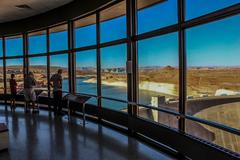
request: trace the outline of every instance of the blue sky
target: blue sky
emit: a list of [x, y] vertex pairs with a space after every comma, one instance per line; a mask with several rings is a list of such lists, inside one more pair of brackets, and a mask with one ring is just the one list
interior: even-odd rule
[[76, 66], [77, 68], [86, 67], [96, 67], [96, 50], [94, 50], [96, 49], [92, 50], [77, 52], [76, 57]]
[[[240, 14], [226, 19], [192, 28], [186, 30], [186, 44], [187, 62], [188, 66], [240, 66], [240, 27]], [[169, 65], [174, 66], [178, 66], [178, 33], [171, 33], [168, 34], [144, 40], [138, 42], [139, 64], [140, 66], [164, 66]], [[140, 11], [138, 13], [138, 32], [139, 34], [151, 31], [163, 27], [177, 23], [177, 0], [168, 0], [168, 1]], [[226, 7], [239, 3], [240, 0], [221, 0], [217, 1], [197, 0], [186, 0], [186, 19], [194, 18], [217, 10]], [[100, 27], [101, 29], [101, 42], [107, 42], [126, 37], [126, 17], [124, 16], [108, 21], [102, 22]], [[117, 45], [117, 46], [102, 48], [101, 53], [102, 68], [115, 67], [124, 67], [126, 63], [127, 50], [126, 45]], [[80, 47], [92, 45], [96, 45], [96, 24], [84, 27], [75, 30], [76, 47]], [[50, 50], [53, 51], [65, 50], [68, 48], [67, 37], [67, 32], [50, 33]], [[77, 67], [96, 67], [96, 50], [89, 50], [77, 54]], [[29, 53], [33, 54], [46, 52], [46, 35], [42, 35], [40, 36], [32, 36], [29, 39]], [[6, 52], [7, 56], [22, 55], [23, 51], [22, 38], [15, 39], [7, 39], [6, 44]], [[51, 56], [51, 65], [59, 65], [57, 66], [67, 67], [67, 55], [60, 55], [58, 56]], [[32, 64], [47, 64], [43, 57], [39, 58], [35, 58], [32, 60]], [[15, 63], [20, 65], [22, 61], [16, 60], [11, 60], [11, 63]], [[0, 49], [2, 50], [2, 45], [0, 45]]]

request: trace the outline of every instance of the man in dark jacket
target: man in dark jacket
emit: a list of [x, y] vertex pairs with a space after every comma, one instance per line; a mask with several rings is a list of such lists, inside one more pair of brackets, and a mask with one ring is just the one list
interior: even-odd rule
[[51, 84], [49, 84], [53, 87], [53, 91], [54, 105], [54, 112], [56, 116], [56, 114], [61, 115], [62, 113], [62, 104], [61, 106], [62, 98], [62, 69], [59, 69], [56, 74], [52, 75], [52, 77], [50, 79]]

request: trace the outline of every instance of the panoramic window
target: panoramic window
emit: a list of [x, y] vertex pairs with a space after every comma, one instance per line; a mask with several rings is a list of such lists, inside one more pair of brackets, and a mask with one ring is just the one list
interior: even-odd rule
[[7, 93], [10, 93], [10, 89], [9, 80], [11, 76], [11, 74], [15, 74], [15, 78], [17, 83], [17, 92], [18, 92], [22, 91], [24, 87], [24, 83], [23, 81], [24, 77], [23, 72], [23, 58], [19, 58], [21, 59], [7, 59], [6, 62], [6, 75], [7, 89]]
[[28, 34], [28, 50], [29, 54], [47, 53], [45, 52], [47, 52], [47, 40], [46, 31], [38, 31], [40, 32], [36, 32]]
[[95, 45], [96, 45], [96, 15], [93, 15], [86, 18], [81, 19], [74, 22], [75, 40], [75, 48], [78, 48], [86, 46]]
[[58, 55], [54, 55], [50, 56], [50, 78], [53, 74], [57, 73], [58, 68], [63, 70], [62, 76], [63, 80], [62, 85], [62, 89], [63, 91], [67, 91], [67, 92], [69, 91], [69, 87], [68, 72], [68, 54], [62, 54]]
[[17, 36], [7, 37], [6, 40], [5, 44], [6, 46], [6, 56], [19, 56], [23, 55], [23, 39], [21, 35]]
[[[138, 48], [139, 80], [139, 104], [149, 105], [157, 107], [162, 107], [166, 108], [170, 110], [178, 111], [178, 102], [179, 86], [178, 88], [179, 80], [178, 52], [178, 33], [173, 33], [164, 35], [148, 39], [142, 40], [138, 42]], [[148, 118], [154, 117], [153, 114], [162, 115], [162, 116], [157, 116], [159, 120], [153, 119], [159, 123], [164, 121], [163, 116], [174, 124], [175, 121], [174, 127], [178, 126], [177, 125], [176, 117], [166, 114], [162, 113], [155, 113], [154, 112]], [[141, 108], [139, 108], [139, 113], [141, 113]]]
[[[29, 58], [29, 71], [33, 72], [34, 74], [34, 76], [37, 82], [36, 87], [36, 88], [40, 88], [44, 90], [45, 90], [49, 89], [47, 87], [48, 82], [47, 81], [47, 58], [46, 56], [42, 56], [40, 57], [35, 57]], [[47, 95], [47, 91], [44, 91], [46, 95]]]
[[207, 0], [186, 0], [186, 18], [187, 20], [201, 16], [218, 10], [221, 9], [228, 7], [232, 5], [240, 3], [240, 0], [209, 0], [211, 1]]
[[165, 1], [161, 0], [155, 0], [151, 1], [147, 0], [137, 0], [138, 14], [138, 34], [144, 33], [164, 27], [175, 24], [178, 22], [178, 18], [177, 11], [178, 11], [177, 6], [177, 0], [169, 0]]
[[69, 49], [68, 48], [68, 37], [67, 24], [59, 26], [58, 26], [50, 29], [50, 52], [65, 50]]
[[101, 20], [100, 27], [101, 39], [101, 43], [117, 40], [122, 38], [126, 38], [126, 2], [124, 1], [121, 2], [115, 5], [100, 12], [100, 22]]
[[1, 37], [0, 40], [0, 57], [3, 57], [3, 41]]
[[[102, 96], [107, 97], [118, 99], [127, 100], [127, 80], [126, 69], [127, 53], [127, 49], [125, 44], [121, 45], [119, 45], [103, 48], [101, 50], [101, 68], [102, 92]], [[123, 104], [117, 102], [111, 103], [108, 101], [103, 100], [103, 107], [105, 107], [118, 110], [125, 110], [127, 105]]]
[[163, 105], [164, 107], [168, 103], [174, 103], [178, 102], [178, 78], [179, 80], [178, 72], [179, 68], [178, 67], [178, 37], [177, 33], [172, 33], [165, 35], [156, 37], [144, 40], [138, 41], [138, 53], [139, 75], [139, 101], [141, 104], [150, 105], [154, 98], [158, 97], [163, 100], [159, 106]]
[[3, 70], [3, 60], [0, 60], [0, 94], [3, 94], [4, 92], [4, 83]]
[[97, 84], [96, 65], [96, 50], [88, 50], [90, 51], [86, 51], [78, 52], [76, 54], [76, 89], [77, 93], [83, 93], [92, 95], [96, 95], [97, 93]]
[[[240, 61], [239, 63], [240, 56], [239, 52], [240, 48], [239, 44], [240, 42], [240, 30], [238, 26], [240, 25], [240, 15], [214, 22], [189, 29], [186, 32], [186, 36], [187, 68], [187, 96], [188, 100], [187, 107], [187, 114], [211, 121], [217, 122], [234, 128], [240, 129], [239, 123], [239, 110], [240, 102], [232, 100], [240, 95]], [[229, 141], [228, 134], [222, 134], [222, 137], [227, 141]], [[212, 134], [217, 134], [214, 130]], [[203, 102], [198, 104], [197, 103], [199, 101]]]

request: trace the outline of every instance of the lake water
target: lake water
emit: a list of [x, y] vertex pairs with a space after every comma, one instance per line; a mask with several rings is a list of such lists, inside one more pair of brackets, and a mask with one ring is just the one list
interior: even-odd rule
[[[127, 100], [127, 89], [126, 87], [122, 87], [112, 86], [102, 85], [102, 96], [107, 97], [114, 98], [122, 100]], [[82, 82], [88, 78], [77, 78], [76, 84], [78, 93], [84, 93], [89, 94], [96, 95], [97, 91], [97, 87], [96, 83], [88, 83]], [[147, 105], [151, 104], [151, 97], [161, 95], [160, 93], [142, 90], [139, 93], [139, 103]], [[102, 99], [102, 106], [106, 108], [112, 108], [110, 109], [120, 110], [124, 109], [128, 106], [124, 103], [121, 103], [119, 102]], [[64, 79], [66, 80], [63, 80], [63, 89], [64, 91], [68, 91], [68, 79]], [[89, 102], [89, 103], [97, 105], [97, 101], [96, 98], [91, 98]]]

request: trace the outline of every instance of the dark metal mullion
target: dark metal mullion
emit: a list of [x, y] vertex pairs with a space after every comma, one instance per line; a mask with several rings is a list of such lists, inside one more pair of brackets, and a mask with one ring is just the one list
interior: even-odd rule
[[[127, 62], [127, 68], [128, 74], [127, 72], [128, 91], [127, 93], [128, 97], [128, 102], [133, 102], [137, 103], [137, 87], [138, 89], [137, 82], [137, 57], [136, 46], [136, 42], [133, 38], [136, 34], [136, 19], [137, 1], [135, 0], [128, 0], [126, 1], [127, 17]], [[128, 104], [128, 112], [129, 116], [132, 116], [137, 115], [137, 106], [130, 104]]]
[[[6, 40], [4, 36], [2, 40], [3, 55], [3, 72], [4, 86], [4, 92], [5, 96], [7, 94], [7, 90], [6, 75], [6, 47], [5, 43], [6, 45]], [[6, 104], [6, 101], [5, 102]]]
[[71, 58], [72, 62], [72, 71], [71, 69], [72, 73], [72, 82], [73, 88], [72, 93], [76, 94], [76, 86], [77, 88], [76, 83], [76, 54], [74, 49], [75, 45], [76, 41], [75, 43], [76, 38], [74, 37], [76, 36], [74, 28], [74, 23], [72, 20], [71, 24], [72, 23], [71, 31], [72, 37], [72, 48], [71, 46], [72, 54], [72, 58], [71, 56], [72, 60]]
[[[137, 44], [137, 40], [136, 42], [135, 38], [137, 34], [137, 9], [138, 11], [137, 2], [139, 1], [135, 0], [130, 3], [132, 3], [131, 7], [132, 6], [131, 14], [132, 14], [132, 33], [130, 40], [132, 45], [132, 81], [133, 85], [132, 92], [132, 100], [134, 103], [138, 103], [139, 86], [138, 69], [138, 57]], [[138, 113], [138, 106], [134, 105], [136, 106], [133, 106], [133, 115], [135, 115], [135, 117]]]
[[46, 31], [46, 38], [47, 44], [46, 42], [47, 46], [46, 45], [47, 49], [47, 80], [48, 92], [48, 96], [49, 98], [51, 94], [50, 93], [51, 88], [50, 87], [50, 40], [49, 33], [50, 35], [49, 30], [48, 28]]
[[69, 92], [72, 93], [73, 93], [73, 77], [74, 79], [72, 71], [73, 66], [72, 59], [72, 55], [73, 55], [71, 50], [73, 49], [73, 32], [72, 34], [73, 26], [72, 21], [68, 21], [68, 26], [67, 30], [68, 34], [68, 75], [69, 79], [68, 77], [69, 81]]
[[47, 55], [47, 53], [44, 53], [40, 54], [34, 54], [28, 55], [29, 58], [38, 57], [48, 56]]
[[179, 28], [178, 24], [174, 24], [174, 25], [169, 26], [158, 29], [148, 32], [137, 35], [134, 38], [137, 40], [141, 40], [154, 37], [164, 35], [170, 33], [177, 32]]
[[[127, 70], [127, 100], [128, 102], [132, 102], [133, 101], [132, 94], [133, 93], [132, 90], [133, 83], [132, 78], [132, 72], [129, 72], [128, 69], [133, 66], [129, 66], [128, 62], [132, 62], [132, 46], [131, 42], [132, 32], [132, 13], [131, 15], [132, 7], [132, 1], [136, 1], [134, 0], [126, 0], [126, 8], [127, 26], [126, 24], [127, 28], [127, 60], [126, 64]], [[129, 104], [128, 105], [128, 112], [129, 116], [132, 116], [133, 114], [133, 106]]]
[[73, 52], [77, 52], [82, 51], [92, 50], [97, 48], [97, 45], [94, 45], [90, 46], [78, 48], [73, 49]]
[[195, 18], [184, 22], [182, 25], [183, 28], [190, 28], [196, 26], [202, 25], [208, 23], [223, 19], [228, 17], [236, 15], [240, 13], [240, 4], [236, 4], [236, 5], [231, 6], [208, 14]]
[[26, 74], [28, 74], [29, 70], [29, 66], [28, 53], [28, 37], [27, 33], [23, 33], [23, 73], [25, 78]]
[[108, 47], [118, 45], [123, 44], [127, 42], [127, 39], [125, 38], [121, 39], [108, 42], [102, 43], [100, 45], [101, 48], [106, 47]]
[[65, 54], [69, 52], [69, 50], [59, 50], [61, 51], [57, 51], [49, 52], [50, 55], [54, 55]]
[[[181, 28], [181, 24], [184, 23], [185, 19], [185, 14], [184, 7], [185, 9], [184, 1], [186, 0], [178, 0], [178, 20], [179, 28], [178, 35], [179, 61], [179, 109], [178, 107], [180, 115], [185, 115], [186, 99], [186, 61], [185, 44], [185, 30]], [[185, 132], [185, 118], [180, 116], [179, 118], [178, 129], [183, 132]]]
[[100, 40], [100, 14], [98, 11], [96, 14], [96, 30], [97, 36], [96, 34], [97, 42], [97, 54], [96, 52], [97, 56], [96, 55], [97, 59], [96, 63], [97, 67], [97, 97], [98, 95], [97, 102], [99, 110], [99, 120], [101, 120], [102, 116], [101, 112], [102, 104], [101, 99], [100, 97], [102, 96], [101, 81], [101, 57], [100, 53], [101, 55]]
[[[8, 59], [15, 59], [24, 58], [24, 56], [11, 56], [7, 57], [4, 58]], [[24, 53], [23, 52], [23, 54], [24, 54]]]

